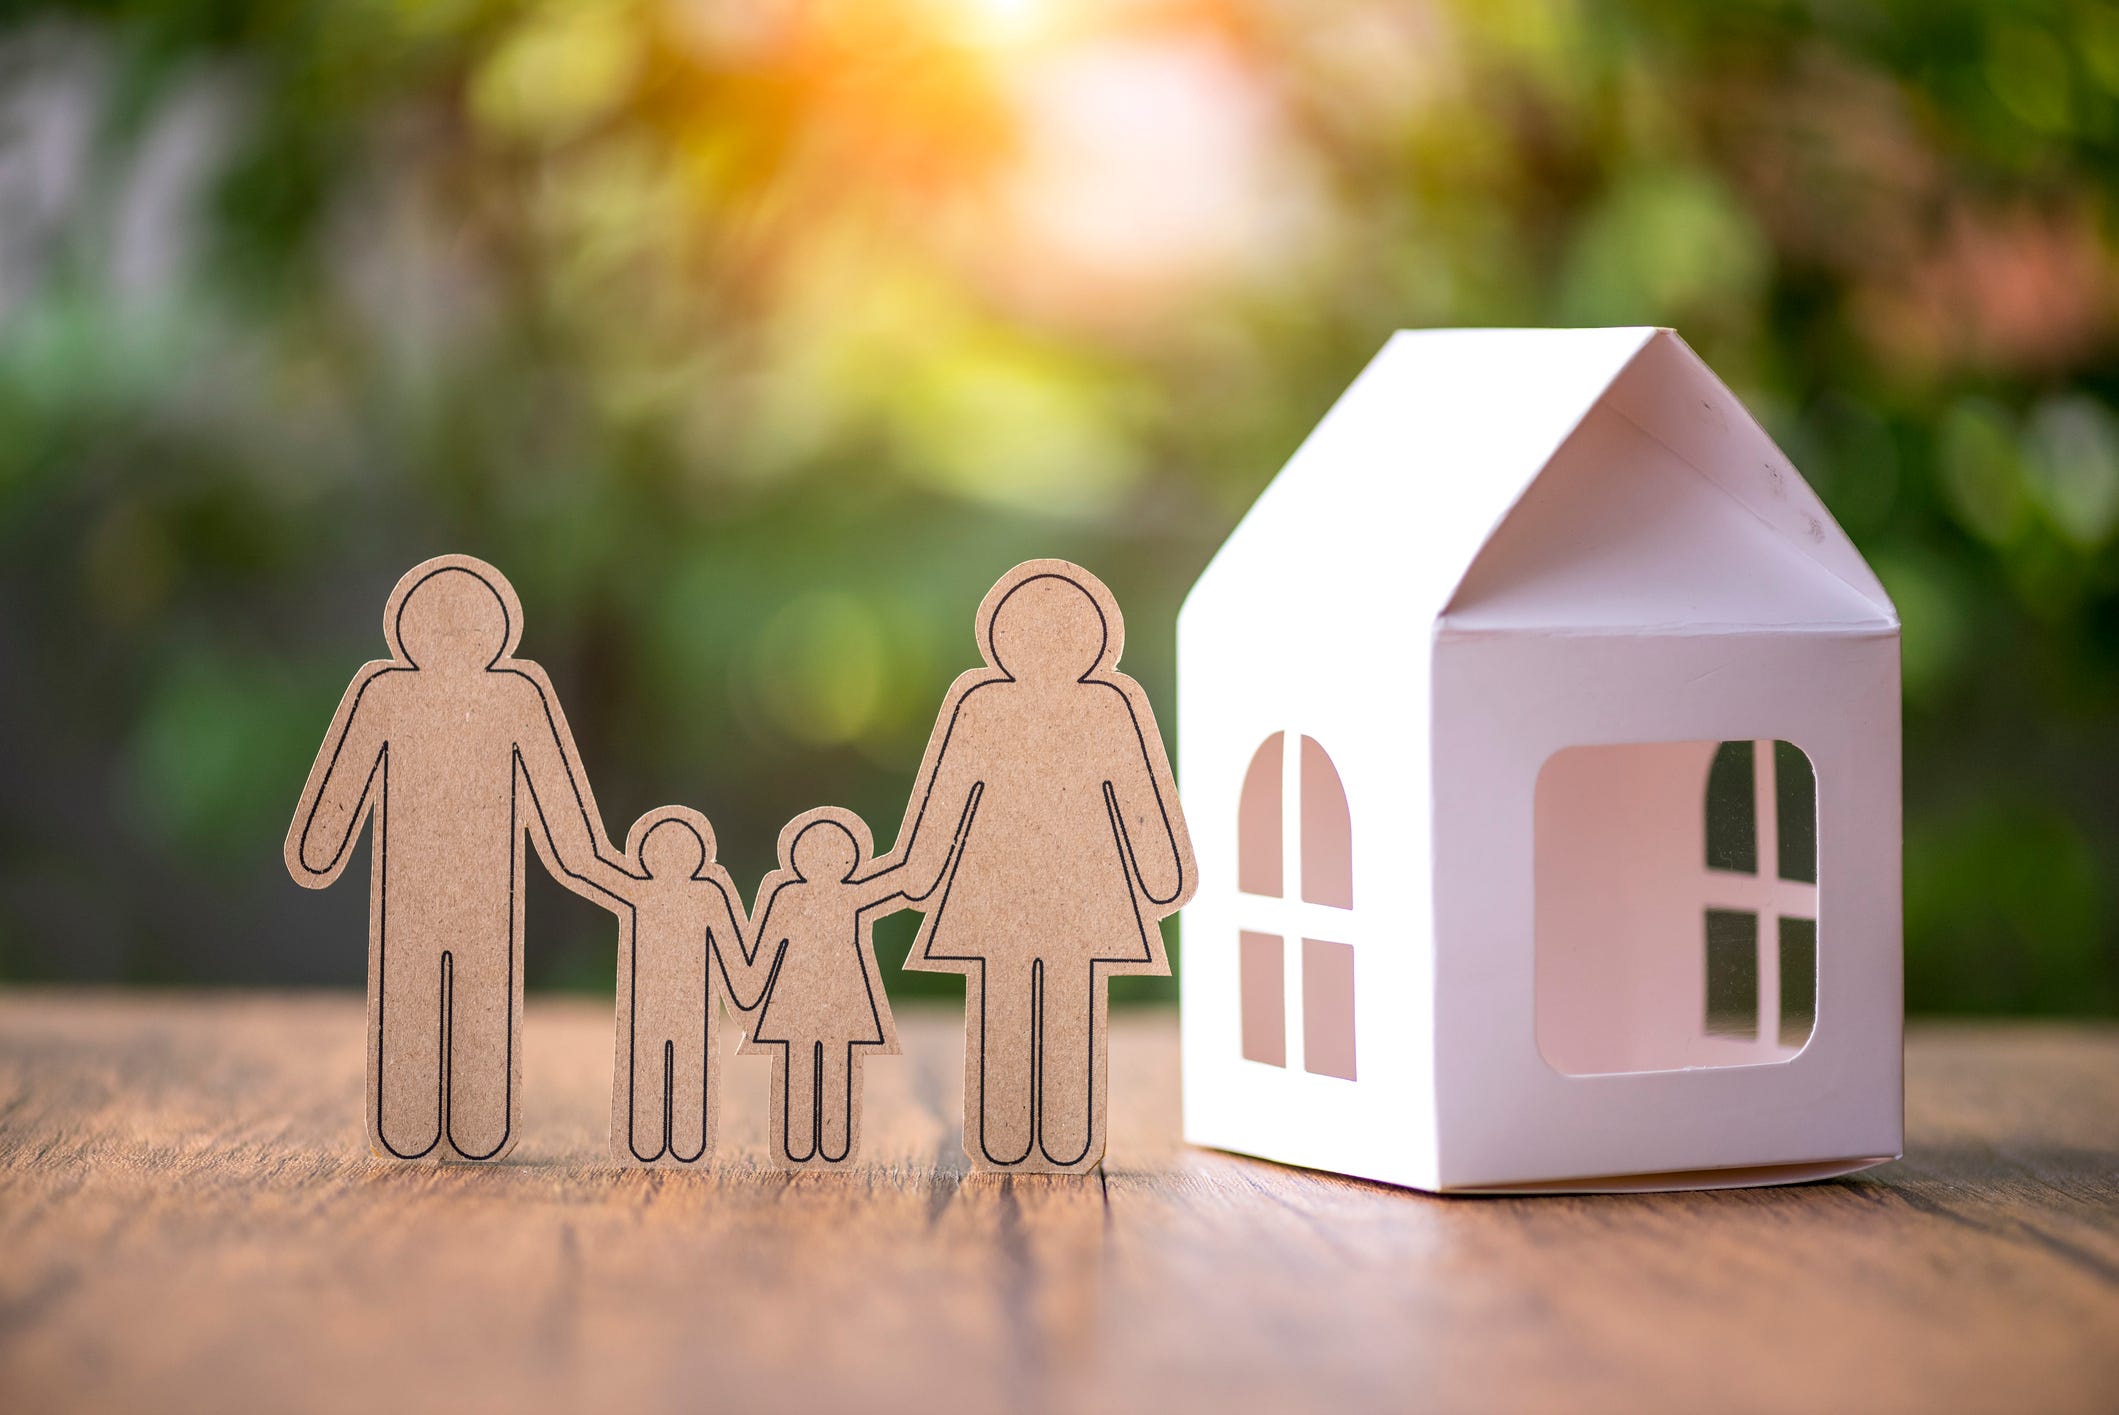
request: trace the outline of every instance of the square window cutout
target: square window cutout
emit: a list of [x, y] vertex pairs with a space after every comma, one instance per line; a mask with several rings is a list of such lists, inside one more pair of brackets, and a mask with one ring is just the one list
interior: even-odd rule
[[1800, 749], [1785, 741], [1698, 741], [1575, 747], [1554, 754], [1539, 772], [1535, 804], [1536, 1030], [1541, 1054], [1559, 1072], [1584, 1075], [1768, 1064], [1792, 1059], [1808, 1041], [1815, 1019], [1818, 946], [1817, 791], [1813, 765]]

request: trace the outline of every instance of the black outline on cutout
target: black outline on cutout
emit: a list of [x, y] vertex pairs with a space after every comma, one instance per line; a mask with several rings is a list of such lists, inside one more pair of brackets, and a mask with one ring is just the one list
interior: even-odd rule
[[780, 1099], [780, 1153], [791, 1165], [844, 1164], [856, 1150], [864, 1059], [857, 1048], [892, 1046], [894, 1029], [887, 1020], [887, 999], [878, 1000], [879, 968], [875, 967], [872, 938], [863, 917], [907, 896], [898, 889], [855, 908], [852, 943], [878, 1036], [873, 1040], [851, 1040], [847, 1043], [845, 1147], [836, 1156], [823, 1148], [822, 1124], [824, 1103], [822, 1071], [823, 1040], [813, 1039], [810, 1150], [796, 1155], [790, 1142], [792, 1106], [792, 1047], [799, 1044], [794, 1038], [758, 1038], [755, 1029], [764, 1023], [791, 941], [787, 935], [773, 940], [766, 930], [777, 895], [792, 883], [850, 888], [867, 884], [888, 873], [887, 869], [859, 875], [861, 867], [877, 863], [873, 854], [862, 860], [860, 839], [841, 822], [825, 814], [796, 835], [826, 824], [847, 834], [856, 851], [855, 873], [840, 881], [815, 881], [801, 875], [792, 862], [794, 840], [787, 841], [787, 856], [775, 873], [785, 873], [759, 901], [752, 924], [756, 944], [745, 959], [752, 965], [770, 943], [774, 950], [773, 962], [754, 1008], [756, 1015], [743, 1049], [776, 1048], [774, 1084]]
[[505, 1123], [498, 1143], [482, 1154], [470, 1154], [458, 1147], [452, 1132], [453, 1032], [453, 949], [443, 949], [438, 965], [443, 968], [438, 1107], [435, 1138], [419, 1151], [400, 1151], [383, 1132], [382, 1093], [388, 953], [388, 841], [387, 812], [390, 739], [385, 737], [348, 817], [344, 835], [323, 868], [309, 864], [308, 839], [370, 687], [391, 674], [422, 671], [403, 647], [401, 624], [405, 609], [420, 587], [443, 573], [467, 573], [496, 598], [502, 613], [501, 648], [482, 671], [520, 677], [534, 689], [593, 849], [604, 833], [584, 800], [547, 688], [533, 662], [510, 658], [521, 628], [509, 611], [508, 598], [480, 571], [455, 558], [428, 571], [396, 597], [396, 612], [388, 635], [394, 658], [370, 662], [355, 676], [352, 699], [296, 841], [293, 862], [313, 878], [335, 875], [365, 824], [370, 827], [375, 846], [372, 936], [375, 948], [375, 1061], [370, 1109], [371, 1137], [396, 1159], [417, 1161], [432, 1153], [445, 1137], [457, 1159], [483, 1163], [504, 1152], [512, 1139], [518, 1101], [514, 1080], [520, 1019], [515, 1003], [524, 929], [518, 926], [519, 886], [529, 822], [520, 815], [517, 782], [528, 789], [542, 835], [541, 860], [600, 894], [609, 893], [562, 862], [518, 742], [511, 747], [509, 835], [512, 843], [508, 899], [507, 1041], [504, 1092]]
[[854, 1050], [858, 1047], [884, 1045], [876, 1042], [849, 1042], [846, 1060], [846, 1145], [836, 1156], [823, 1148], [822, 1123], [825, 1115], [823, 1073], [824, 1042], [820, 1039], [812, 1041], [810, 1146], [808, 1152], [797, 1156], [789, 1140], [792, 1110], [791, 1042], [769, 1042], [760, 1044], [779, 1047], [782, 1055], [774, 1059], [776, 1087], [781, 1095], [781, 1155], [793, 1165], [807, 1167], [820, 1163], [830, 1166], [843, 1165], [856, 1149], [856, 1119], [859, 1109], [860, 1069], [864, 1059]]
[[[1080, 1168], [1097, 1149], [1107, 1119], [1098, 1104], [1097, 1057], [1108, 1041], [1098, 1020], [1108, 1007], [1109, 965], [1152, 965], [1156, 951], [1140, 909], [1141, 898], [1160, 906], [1186, 897], [1186, 865], [1132, 696], [1114, 678], [1139, 686], [1105, 659], [1113, 636], [1102, 597], [1075, 578], [1051, 569], [1026, 575], [983, 612], [975, 630], [989, 674], [952, 691], [944, 706], [950, 717], [931, 759], [922, 763], [926, 787], [912, 821], [894, 844], [889, 857], [900, 864], [908, 858], [933, 799], [933, 792], [966, 704], [984, 687], [1020, 681], [1001, 664], [992, 644], [992, 627], [1009, 599], [1024, 587], [1046, 579], [1058, 579], [1079, 591], [1095, 608], [1102, 636], [1094, 662], [1074, 682], [1106, 688], [1117, 696], [1132, 727], [1175, 861], [1177, 876], [1172, 894], [1159, 897], [1146, 888], [1109, 779], [1100, 783], [1112, 825], [1119, 866], [1138, 925], [1142, 951], [1139, 956], [1093, 956], [1086, 961], [1089, 986], [1087, 1133], [1084, 1150], [1072, 1159], [1055, 1158], [1044, 1148], [1042, 1071], [1043, 957], [1032, 957], [1031, 1121], [1025, 1153], [1010, 1160], [992, 1154], [985, 1133], [988, 1048], [985, 1039], [987, 957], [982, 954], [944, 954], [933, 951], [963, 849], [968, 846], [972, 821], [985, 787], [983, 777], [972, 782], [937, 884], [923, 896], [905, 896], [916, 907], [936, 894], [905, 965], [920, 971], [962, 972], [969, 988], [976, 968], [979, 1015], [979, 1150], [987, 1163], [1003, 1169], [1024, 1163], [1033, 1151], [1042, 1152], [1047, 1162], [1063, 1169]], [[926, 963], [965, 963], [963, 968], [928, 968]], [[1097, 1006], [1100, 986], [1105, 1006]]]
[[[702, 1081], [700, 1147], [689, 1155], [677, 1152], [674, 1139], [674, 1038], [664, 1038], [664, 1124], [660, 1146], [650, 1154], [639, 1150], [638, 1115], [640, 1037], [637, 1000], [640, 936], [637, 904], [597, 884], [598, 892], [614, 898], [626, 913], [621, 921], [621, 956], [632, 963], [623, 980], [627, 989], [626, 1084], [626, 1149], [640, 1164], [651, 1165], [666, 1157], [679, 1164], [696, 1164], [712, 1154], [714, 1140], [716, 996], [713, 985], [715, 965], [719, 963], [728, 1009], [740, 1014], [749, 1010], [738, 1004], [723, 947], [711, 924], [706, 928], [702, 1008], [701, 1069]], [[713, 886], [738, 930], [736, 944], [748, 967], [754, 953], [742, 937], [743, 910], [716, 873], [716, 851], [689, 821], [677, 814], [662, 815], [667, 807], [650, 811], [642, 819], [663, 815], [639, 835], [637, 850], [630, 848], [616, 872], [643, 884], [655, 877], [631, 872], [634, 864], [645, 870], [643, 856], [647, 839], [665, 825], [677, 825], [689, 832], [700, 849], [701, 861], [687, 880]]]

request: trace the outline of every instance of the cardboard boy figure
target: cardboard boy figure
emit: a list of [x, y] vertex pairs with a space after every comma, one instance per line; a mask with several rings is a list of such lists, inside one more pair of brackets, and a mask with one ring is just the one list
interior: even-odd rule
[[1197, 870], [1170, 766], [1146, 693], [1117, 667], [1125, 630], [1115, 598], [1096, 576], [1064, 560], [1025, 562], [1003, 576], [979, 605], [975, 633], [985, 665], [956, 679], [937, 718], [895, 848], [885, 864], [903, 866], [903, 891], [926, 916], [906, 967], [966, 974], [965, 1148], [976, 1170], [1081, 1173], [1101, 1163], [1106, 1139], [1106, 1019], [1110, 976], [1169, 972], [1157, 921], [1183, 906], [1197, 887]]
[[664, 806], [639, 817], [628, 834], [625, 869], [595, 861], [576, 891], [614, 911], [620, 922], [610, 1147], [614, 1160], [625, 1165], [692, 1165], [711, 1155], [718, 1125], [721, 999], [741, 1011], [752, 1009], [764, 970], [753, 966], [739, 896], [726, 871], [715, 862], [716, 838], [705, 816], [685, 806]]
[[863, 1050], [899, 1053], [894, 1023], [873, 951], [872, 918], [881, 905], [900, 899], [899, 871], [874, 869], [872, 837], [865, 823], [850, 811], [828, 807], [805, 812], [782, 829], [778, 849], [780, 867], [760, 885], [755, 924], [755, 966], [769, 970], [763, 997], [742, 1053], [774, 1053], [770, 1132], [772, 1161], [783, 1168], [834, 1167], [850, 1161], [859, 1146]]
[[524, 839], [528, 834], [547, 870], [572, 887], [611, 850], [557, 697], [539, 665], [512, 657], [524, 622], [517, 594], [497, 569], [471, 557], [451, 554], [424, 562], [402, 577], [385, 605], [384, 632], [392, 657], [365, 665], [347, 688], [312, 768], [283, 849], [288, 872], [305, 888], [324, 888], [340, 877], [359, 827], [373, 814], [366, 1126], [374, 1153], [401, 1160], [490, 1161], [504, 1157], [516, 1139], [520, 1104]]

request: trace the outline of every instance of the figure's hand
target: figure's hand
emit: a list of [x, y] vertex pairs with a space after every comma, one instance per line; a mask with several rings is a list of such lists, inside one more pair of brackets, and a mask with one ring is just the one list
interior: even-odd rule
[[912, 900], [906, 893], [907, 872], [903, 864], [878, 871], [858, 881], [863, 909], [895, 901], [900, 901], [890, 913], [908, 907]]
[[921, 840], [894, 871], [899, 876], [896, 886], [912, 905], [922, 904], [934, 897], [948, 878], [954, 852], [947, 844], [929, 849]]
[[[1174, 824], [1166, 817], [1140, 810], [1129, 821], [1122, 796], [1107, 782], [1104, 793], [1113, 824], [1119, 831], [1136, 886], [1148, 902], [1157, 906], [1173, 905], [1184, 891], [1184, 864], [1177, 834], [1182, 824]], [[1153, 801], [1152, 786], [1146, 800]]]
[[[984, 792], [983, 782], [972, 782], [965, 793], [962, 808], [953, 818], [941, 815], [922, 817], [923, 823], [909, 841], [901, 840], [901, 866], [905, 879], [899, 886], [911, 905], [920, 906], [932, 898], [952, 872], [952, 866], [969, 832], [970, 823]], [[945, 820], [952, 821], [946, 834], [941, 824]]]
[[[738, 1013], [747, 1015], [762, 1009], [771, 990], [773, 968], [785, 939], [768, 948], [761, 937], [757, 952], [748, 958], [740, 955], [732, 960], [726, 951], [718, 947], [713, 950], [720, 961], [726, 986], [725, 996], [729, 1003]], [[746, 1001], [743, 995], [745, 988], [755, 987], [757, 994]]]
[[574, 891], [615, 913], [624, 905], [633, 903], [642, 880], [592, 852], [586, 857], [565, 868], [564, 884], [579, 880], [591, 887]]
[[1145, 859], [1136, 854], [1134, 863], [1141, 888], [1149, 900], [1158, 905], [1166, 904], [1176, 899], [1182, 888], [1182, 866], [1173, 844], [1168, 837], [1157, 832]]
[[[916, 871], [908, 864], [902, 871], [904, 878], [898, 888], [907, 903], [907, 907], [923, 905], [933, 899], [947, 878], [947, 859], [930, 872]], [[922, 879], [926, 882], [919, 884], [913, 882]]]

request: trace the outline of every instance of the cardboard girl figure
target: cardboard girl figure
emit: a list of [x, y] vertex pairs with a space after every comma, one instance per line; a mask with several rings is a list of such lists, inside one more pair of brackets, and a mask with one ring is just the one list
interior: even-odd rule
[[384, 608], [384, 633], [392, 657], [365, 665], [347, 688], [313, 766], [283, 848], [288, 872], [305, 888], [324, 888], [338, 879], [362, 821], [373, 818], [366, 1126], [374, 1153], [399, 1160], [497, 1160], [517, 1139], [520, 1111], [524, 838], [532, 839], [547, 870], [572, 887], [611, 850], [557, 697], [539, 665], [512, 657], [524, 622], [517, 594], [497, 569], [459, 554], [425, 561], [402, 577]]
[[872, 837], [866, 824], [850, 811], [827, 807], [808, 811], [783, 827], [778, 844], [780, 867], [761, 884], [754, 928], [757, 966], [769, 969], [763, 1000], [741, 1051], [775, 1053], [770, 1126], [772, 1161], [782, 1167], [835, 1167], [849, 1161], [859, 1148], [863, 1051], [899, 1052], [894, 1023], [873, 951], [872, 920], [881, 905], [901, 898], [896, 871], [874, 869]]
[[986, 666], [958, 677], [938, 716], [890, 863], [903, 865], [905, 894], [926, 916], [906, 967], [966, 974], [965, 1149], [976, 1169], [1074, 1173], [1096, 1167], [1105, 1151], [1107, 979], [1120, 974], [1168, 974], [1157, 921], [1181, 907], [1197, 887], [1196, 867], [1167, 756], [1144, 690], [1116, 667], [1123, 645], [1123, 620], [1111, 593], [1094, 575], [1064, 560], [1026, 562], [1002, 577], [980, 604], [975, 631]]
[[739, 895], [726, 871], [715, 862], [716, 838], [705, 816], [685, 806], [663, 806], [640, 817], [629, 830], [624, 869], [599, 862], [584, 872], [594, 889], [580, 892], [612, 909], [620, 921], [610, 1151], [620, 1165], [691, 1165], [712, 1154], [719, 1118], [720, 1016], [724, 997], [741, 1012], [754, 1006], [764, 971], [752, 966]]

